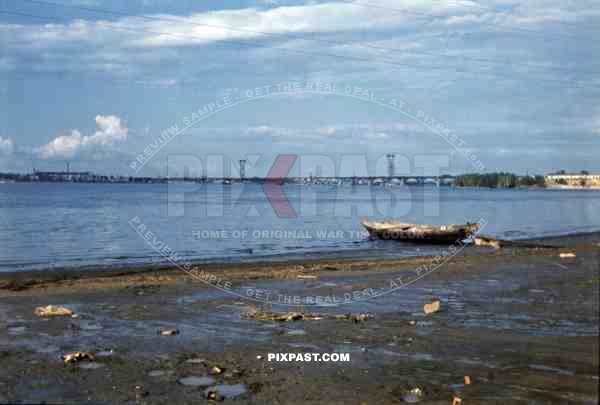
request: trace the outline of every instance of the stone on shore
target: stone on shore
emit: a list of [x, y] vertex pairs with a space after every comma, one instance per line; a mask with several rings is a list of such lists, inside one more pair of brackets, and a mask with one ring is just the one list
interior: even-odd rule
[[159, 334], [163, 336], [172, 336], [177, 335], [180, 333], [179, 330], [175, 329], [170, 329], [166, 330], [163, 330], [159, 331]]
[[402, 402], [409, 403], [416, 403], [420, 402], [423, 398], [423, 391], [420, 387], [416, 387], [407, 391], [402, 397]]
[[36, 316], [44, 317], [67, 316], [73, 316], [73, 311], [65, 307], [49, 305], [45, 307], [37, 307], [34, 312]]
[[499, 241], [495, 239], [484, 237], [477, 237], [474, 239], [474, 243], [476, 246], [485, 247], [490, 247], [496, 249], [500, 249], [501, 245]]
[[223, 369], [221, 367], [217, 366], [213, 366], [210, 371], [210, 374], [215, 375], [219, 375], [223, 373]]
[[206, 399], [214, 401], [221, 401], [225, 399], [232, 399], [242, 395], [246, 394], [247, 390], [246, 386], [242, 384], [226, 385], [228, 384], [221, 384], [213, 387], [207, 388], [204, 392]]
[[86, 360], [89, 361], [94, 361], [95, 359], [94, 355], [90, 353], [86, 352], [74, 352], [61, 356], [61, 357], [64, 363], [67, 364], [75, 363]]
[[562, 252], [564, 253], [560, 253], [559, 257], [563, 259], [574, 258], [576, 258], [576, 254], [571, 252]]

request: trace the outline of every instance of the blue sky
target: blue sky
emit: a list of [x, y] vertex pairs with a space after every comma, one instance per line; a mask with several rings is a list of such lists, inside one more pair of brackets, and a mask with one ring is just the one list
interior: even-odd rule
[[[600, 171], [600, 51], [600, 4], [592, 1], [567, 2], [551, 0], [449, 1], [406, 0], [300, 1], [277, 0], [208, 2], [153, 0], [26, 0], [0, 1], [0, 170], [62, 169], [68, 159], [73, 169], [131, 176], [130, 164], [152, 140], [193, 111], [224, 97], [243, 94], [247, 89], [286, 82], [320, 82], [370, 89], [382, 100], [400, 99], [414, 111], [422, 111], [458, 135], [488, 170], [543, 173], [559, 169]], [[292, 93], [245, 103], [214, 115], [182, 132], [147, 163], [137, 175], [166, 175], [168, 154], [223, 154], [234, 162], [248, 154], [262, 154], [261, 165], [248, 171], [248, 175], [265, 175], [278, 153], [327, 154], [338, 164], [341, 154], [366, 154], [370, 165], [390, 150], [408, 157], [411, 162], [415, 154], [447, 154], [450, 159], [449, 174], [474, 170], [470, 161], [426, 126], [374, 103], [328, 94]]]

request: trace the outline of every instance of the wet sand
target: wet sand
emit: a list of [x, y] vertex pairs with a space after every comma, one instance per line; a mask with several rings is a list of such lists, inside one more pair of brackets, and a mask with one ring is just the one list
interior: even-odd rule
[[[456, 394], [464, 404], [577, 404], [598, 402], [598, 303], [600, 272], [600, 234], [591, 234], [545, 239], [542, 244], [564, 247], [539, 249], [512, 247], [495, 252], [470, 247], [421, 280], [378, 298], [331, 307], [294, 307], [255, 303], [211, 287], [176, 269], [156, 268], [85, 271], [72, 270], [0, 275], [0, 402], [97, 403], [205, 403], [205, 389], [219, 384], [226, 402], [291, 404], [306, 403], [356, 404], [399, 404], [407, 391], [418, 386], [424, 393], [420, 403], [449, 405]], [[331, 260], [268, 264], [205, 266], [206, 271], [226, 275], [233, 283], [289, 294], [313, 295], [378, 286], [396, 276], [408, 273], [432, 258], [395, 260]], [[324, 315], [322, 320], [277, 322], [248, 319], [243, 315], [255, 306], [272, 312], [307, 311]], [[350, 353], [350, 362], [268, 362], [267, 353]], [[78, 318], [38, 318], [33, 309], [50, 304], [67, 306], [78, 314]], [[96, 352], [95, 362], [64, 365], [59, 356], [75, 350]], [[333, 316], [346, 313], [371, 313], [372, 319], [356, 323]], [[442, 311], [424, 316], [423, 305], [435, 298], [441, 299]], [[559, 259], [560, 251], [576, 251], [576, 259]], [[179, 329], [179, 335], [160, 336], [159, 329]], [[215, 364], [224, 371], [214, 376], [209, 372]], [[465, 375], [470, 376], [471, 385], [463, 385]]]

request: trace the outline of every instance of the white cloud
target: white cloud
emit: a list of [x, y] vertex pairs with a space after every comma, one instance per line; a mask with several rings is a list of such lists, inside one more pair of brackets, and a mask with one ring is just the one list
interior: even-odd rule
[[14, 150], [14, 141], [10, 138], [4, 138], [0, 135], [0, 155], [7, 155], [11, 154]]
[[[322, 3], [302, 6], [287, 6], [261, 10], [251, 8], [232, 10], [214, 11], [195, 14], [186, 17], [156, 16], [164, 20], [136, 22], [154, 33], [163, 33], [163, 35], [152, 34], [139, 36], [130, 42], [136, 46], [147, 47], [197, 44], [230, 39], [248, 39], [260, 37], [268, 38], [261, 33], [276, 34], [291, 34], [313, 32], [353, 31], [359, 29], [394, 27], [409, 18], [400, 14], [387, 13], [383, 10], [376, 10], [365, 15], [363, 8], [347, 3]], [[177, 24], [165, 20], [173, 19], [181, 23]], [[232, 26], [236, 27], [235, 31], [228, 28]]]
[[[18, 24], [0, 23], [0, 45], [6, 49], [7, 58], [0, 58], [0, 71], [25, 69], [46, 72], [105, 72], [125, 79], [135, 77], [134, 83], [145, 87], [168, 88], [191, 84], [200, 72], [212, 72], [254, 60], [263, 62], [262, 72], [271, 76], [278, 73], [278, 67], [287, 62], [291, 64], [297, 60], [311, 69], [285, 69], [286, 79], [303, 78], [313, 70], [332, 69], [336, 78], [343, 71], [369, 69], [369, 77], [380, 75], [389, 78], [390, 67], [380, 63], [376, 65], [331, 63], [331, 57], [306, 57], [307, 53], [317, 56], [322, 52], [372, 61], [406, 64], [409, 70], [415, 64], [422, 74], [430, 73], [435, 83], [439, 82], [439, 69], [420, 69], [421, 65], [438, 65], [443, 62], [437, 54], [473, 52], [481, 59], [482, 51], [501, 61], [517, 53], [527, 53], [526, 57], [537, 55], [545, 63], [558, 59], [546, 46], [534, 47], [498, 46], [488, 49], [486, 43], [478, 41], [472, 47], [448, 46], [449, 36], [453, 42], [463, 42], [462, 33], [472, 34], [484, 30], [512, 31], [513, 27], [523, 34], [521, 25], [540, 24], [539, 40], [543, 39], [543, 29], [554, 30], [549, 22], [583, 22], [594, 13], [583, 6], [569, 10], [557, 0], [530, 0], [534, 5], [515, 0], [489, 0], [484, 7], [478, 2], [450, 0], [408, 0], [398, 4], [397, 0], [380, 0], [377, 7], [369, 8], [362, 2], [312, 2], [302, 5], [215, 10], [181, 16], [170, 14], [155, 14], [142, 17], [131, 16], [106, 20], [92, 20], [92, 15], [58, 24]], [[211, 57], [198, 64], [191, 46], [207, 45], [227, 41], [253, 41], [238, 52], [231, 52], [226, 45], [210, 51]], [[587, 25], [564, 25], [557, 34], [562, 36], [585, 35]], [[276, 57], [279, 63], [263, 63], [269, 57]], [[166, 70], [157, 76], [156, 67]], [[321, 43], [310, 38], [321, 38]], [[430, 88], [426, 82], [422, 88]], [[258, 43], [266, 46], [251, 46]]]
[[295, 142], [318, 141], [326, 138], [335, 136], [337, 132], [337, 128], [333, 126], [329, 126], [314, 128], [286, 128], [263, 125], [262, 126], [250, 127], [246, 129], [246, 133], [250, 135], [255, 135], [270, 136], [276, 141]]
[[135, 84], [140, 85], [146, 88], [169, 88], [173, 87], [177, 85], [178, 81], [174, 79], [156, 79], [154, 80], [137, 80], [136, 79]]
[[279, 5], [279, 1], [277, 0], [258, 0], [257, 3], [260, 4], [268, 6], [275, 6]]
[[[77, 19], [65, 24], [22, 25], [18, 24], [0, 24], [0, 42], [17, 47], [27, 47], [42, 49], [64, 46], [71, 43], [105, 45], [110, 49], [125, 47], [167, 47], [207, 43], [224, 40], [267, 38], [262, 32], [275, 34], [292, 33], [350, 31], [360, 29], [394, 27], [411, 17], [396, 13], [389, 13], [382, 9], [376, 9], [366, 14], [363, 7], [354, 6], [348, 3], [323, 3], [301, 6], [287, 6], [261, 10], [252, 8], [223, 10], [198, 13], [183, 17], [174, 15], [160, 14], [149, 16], [151, 19], [132, 16], [110, 21]], [[229, 29], [232, 25], [236, 30]]]
[[320, 134], [330, 136], [335, 134], [336, 132], [336, 128], [334, 127], [323, 127], [325, 128], [320, 128], [316, 131]]
[[49, 143], [41, 147], [39, 151], [42, 158], [46, 159], [56, 157], [60, 157], [71, 158], [81, 146], [82, 142], [82, 137], [79, 131], [73, 130], [70, 135], [63, 135], [56, 138]]
[[369, 132], [365, 134], [359, 140], [360, 143], [365, 143], [369, 144], [374, 143], [385, 143], [389, 142], [390, 138], [389, 134], [380, 132]]
[[483, 7], [473, 7], [471, 2], [439, 1], [432, 3], [420, 1], [405, 2], [400, 6], [394, 1], [379, 1], [380, 6], [373, 8], [365, 7], [364, 3], [339, 2], [317, 3], [261, 9], [252, 8], [217, 10], [183, 16], [164, 14], [151, 15], [146, 18], [131, 16], [108, 21], [77, 19], [65, 24], [48, 24], [38, 25], [0, 24], [0, 41], [17, 48], [25, 46], [40, 49], [44, 49], [75, 43], [94, 45], [103, 45], [109, 50], [121, 47], [168, 47], [209, 43], [225, 40], [272, 39], [268, 34], [289, 34], [348, 32], [376, 29], [406, 28], [408, 24], [427, 16], [431, 19], [446, 19], [446, 23], [469, 25], [476, 23], [506, 21], [532, 24], [538, 22], [559, 21], [564, 18], [572, 19], [587, 15], [585, 10], [559, 13], [553, 3], [541, 2], [534, 8], [522, 5], [514, 11]]
[[80, 151], [87, 148], [111, 146], [119, 142], [126, 141], [129, 129], [124, 126], [119, 117], [113, 116], [103, 116], [99, 115], [95, 117], [96, 125], [96, 132], [92, 135], [84, 136], [77, 130], [72, 130], [70, 134], [59, 136], [47, 144], [37, 149], [40, 157], [44, 159], [57, 158], [71, 158]]
[[245, 128], [241, 131], [230, 128], [211, 128], [209, 132], [205, 129], [198, 130], [205, 133], [205, 140], [211, 139], [216, 141], [225, 139], [243, 142], [254, 142], [258, 137], [270, 138], [273, 143], [294, 144], [325, 144], [329, 142], [338, 142], [360, 144], [381, 144], [401, 140], [406, 141], [407, 137], [419, 135], [428, 131], [423, 124], [411, 122], [389, 122], [391, 123], [336, 124], [314, 127], [301, 128], [297, 127], [280, 127], [268, 125], [253, 126]]

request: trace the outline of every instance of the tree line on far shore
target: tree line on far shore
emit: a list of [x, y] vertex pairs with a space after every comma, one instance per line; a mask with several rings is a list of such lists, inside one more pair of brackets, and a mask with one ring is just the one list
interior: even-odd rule
[[531, 176], [533, 175], [519, 176], [513, 173], [503, 172], [495, 172], [493, 173], [487, 173], [483, 174], [477, 173], [460, 175], [455, 178], [454, 185], [458, 187], [474, 187], [497, 188], [535, 187], [546, 187], [544, 176], [539, 175]]

